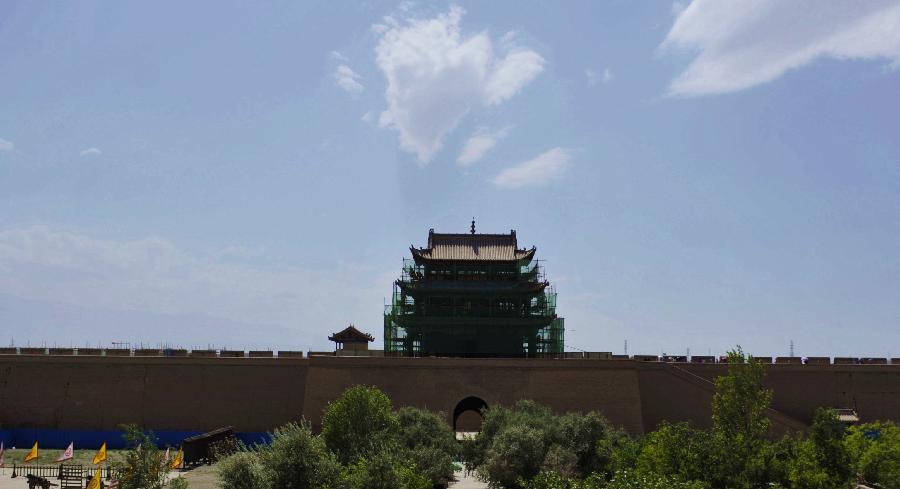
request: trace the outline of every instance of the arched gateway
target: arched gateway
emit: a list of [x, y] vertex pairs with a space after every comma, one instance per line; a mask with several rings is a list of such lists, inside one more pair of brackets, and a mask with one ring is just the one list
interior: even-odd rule
[[473, 396], [469, 396], [460, 401], [456, 406], [453, 413], [453, 427], [455, 432], [478, 432], [481, 430], [482, 416], [482, 411], [488, 408], [487, 404], [483, 399]]

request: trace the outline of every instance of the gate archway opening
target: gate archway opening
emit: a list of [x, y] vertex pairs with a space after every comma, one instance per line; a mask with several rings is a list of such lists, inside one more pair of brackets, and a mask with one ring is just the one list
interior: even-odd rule
[[454, 409], [453, 416], [453, 430], [457, 433], [457, 437], [461, 436], [473, 435], [481, 431], [482, 421], [482, 412], [489, 407], [483, 399], [473, 396], [469, 396], [459, 402]]

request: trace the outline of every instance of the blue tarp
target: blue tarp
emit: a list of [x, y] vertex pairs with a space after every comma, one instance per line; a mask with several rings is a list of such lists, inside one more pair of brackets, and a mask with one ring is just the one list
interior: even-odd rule
[[[0, 438], [6, 448], [30, 448], [36, 440], [41, 448], [56, 449], [66, 448], [73, 441], [76, 449], [98, 449], [102, 443], [106, 442], [109, 449], [116, 449], [125, 448], [125, 441], [123, 437], [123, 431], [94, 431], [72, 430], [38, 429], [21, 428], [23, 429], [0, 429]], [[184, 438], [203, 433], [199, 431], [153, 431], [158, 446], [162, 447], [171, 446], [175, 447], [179, 446]], [[244, 443], [250, 445], [269, 442], [269, 435], [264, 432], [237, 432], [236, 436]]]

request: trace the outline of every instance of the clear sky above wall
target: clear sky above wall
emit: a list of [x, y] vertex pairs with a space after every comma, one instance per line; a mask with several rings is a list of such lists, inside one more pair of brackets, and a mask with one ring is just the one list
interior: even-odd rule
[[382, 308], [409, 244], [424, 245], [428, 231], [465, 232], [473, 215], [481, 232], [516, 231], [521, 245], [535, 245], [559, 294], [559, 312], [566, 317], [568, 345], [582, 349], [621, 352], [627, 338], [630, 353], [718, 354], [739, 343], [750, 353], [785, 355], [792, 339], [798, 355], [900, 355], [900, 1], [812, 2], [694, 0], [690, 2], [403, 2], [284, 2], [262, 7], [241, 2], [1, 2], [0, 20], [0, 344], [108, 345], [113, 341], [241, 348], [328, 349], [327, 335], [353, 323], [381, 340]]

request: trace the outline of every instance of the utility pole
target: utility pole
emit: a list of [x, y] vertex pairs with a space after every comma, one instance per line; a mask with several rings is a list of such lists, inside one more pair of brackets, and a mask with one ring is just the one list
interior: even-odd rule
[[628, 341], [629, 340], [625, 339], [624, 344], [624, 353], [627, 357], [628, 353]]
[[794, 344], [793, 340], [790, 340], [789, 349], [789, 355], [790, 357], [794, 357]]

